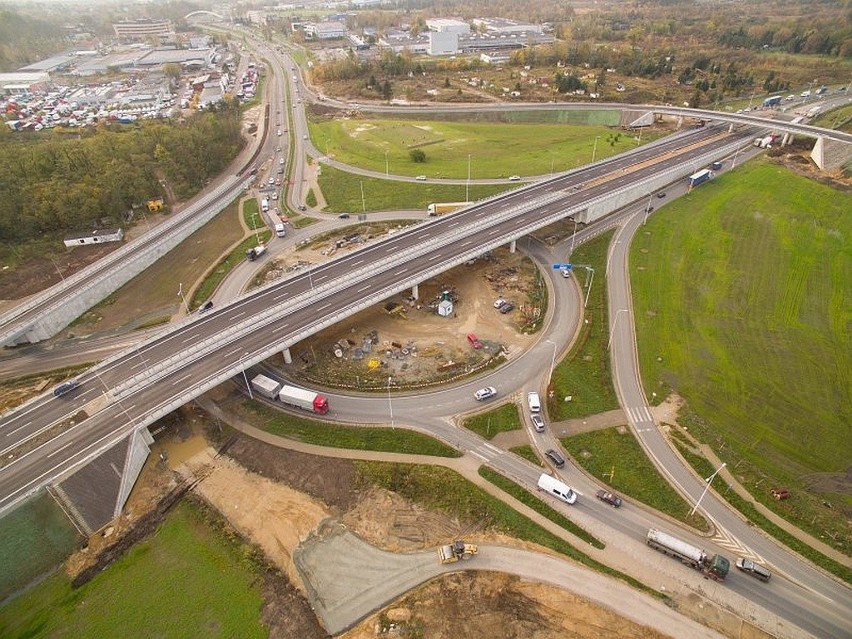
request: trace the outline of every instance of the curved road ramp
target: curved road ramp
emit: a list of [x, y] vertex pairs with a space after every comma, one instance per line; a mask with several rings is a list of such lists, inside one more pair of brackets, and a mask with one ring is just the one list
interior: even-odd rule
[[[542, 554], [500, 546], [479, 546], [479, 554], [469, 561], [444, 565], [440, 563], [437, 549], [407, 554], [387, 552], [370, 545], [335, 520], [328, 519], [294, 551], [294, 562], [308, 591], [309, 601], [328, 632], [336, 635], [350, 628], [374, 612], [384, 607], [418, 586], [442, 574], [464, 570], [499, 571], [570, 590], [631, 620], [671, 636], [699, 639], [721, 639], [722, 635], [679, 614], [664, 603], [634, 590], [625, 584], [565, 560]], [[613, 608], [613, 602], [618, 602], [618, 608]]]

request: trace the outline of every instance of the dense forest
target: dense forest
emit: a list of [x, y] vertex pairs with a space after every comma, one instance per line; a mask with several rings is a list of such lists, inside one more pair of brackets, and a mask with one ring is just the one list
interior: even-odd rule
[[131, 216], [129, 212], [154, 196], [165, 195], [163, 183], [180, 200], [199, 192], [207, 181], [220, 173], [242, 148], [240, 110], [236, 102], [227, 102], [217, 108], [197, 113], [183, 121], [141, 121], [132, 125], [111, 124], [89, 129], [58, 130], [34, 134], [0, 133], [0, 244], [7, 245], [47, 236], [60, 240], [68, 231], [88, 231], [97, 226], [123, 226]]

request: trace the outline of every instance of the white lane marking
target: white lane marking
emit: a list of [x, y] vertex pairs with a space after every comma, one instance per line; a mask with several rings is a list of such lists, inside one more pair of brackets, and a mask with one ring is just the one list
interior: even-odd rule
[[58, 449], [48, 454], [47, 453], [47, 458], [49, 458], [61, 452], [65, 449], [74, 444], [74, 443], [73, 439]]
[[484, 443], [483, 446], [494, 453], [498, 455], [499, 455], [503, 452], [500, 449], [493, 445], [489, 443]]
[[192, 334], [182, 340], [182, 344], [185, 344], [190, 341], [195, 341], [198, 339], [198, 335], [194, 334]]
[[484, 462], [488, 462], [489, 460], [475, 451], [469, 451], [471, 452], [469, 453], [478, 458], [482, 461]]
[[373, 287], [369, 284], [367, 284], [358, 289], [357, 290], [356, 292], [360, 293], [368, 290], [372, 288]]
[[24, 424], [4, 434], [7, 436], [10, 436], [32, 424], [32, 420], [28, 421]]
[[283, 325], [273, 328], [272, 331], [274, 333], [278, 332], [282, 330], [283, 330], [289, 326], [289, 324], [283, 324]]
[[231, 316], [229, 319], [231, 320], [235, 320], [245, 315], [246, 313], [245, 311], [241, 311], [241, 312]]

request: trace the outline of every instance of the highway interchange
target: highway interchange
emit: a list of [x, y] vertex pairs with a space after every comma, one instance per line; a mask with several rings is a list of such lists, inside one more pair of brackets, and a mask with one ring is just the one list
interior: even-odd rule
[[[461, 214], [420, 224], [241, 298], [200, 318], [189, 318], [171, 331], [136, 345], [82, 376], [80, 389], [64, 398], [43, 397], [0, 419], [0, 449], [5, 463], [0, 469], [0, 509], [5, 508], [47, 481], [66, 472], [128, 434], [273, 353], [384, 298], [492, 248], [514, 240], [542, 266], [563, 259], [528, 239], [530, 232], [560, 218], [593, 198], [660, 170], [661, 165], [684, 164], [708, 151], [706, 146], [668, 155], [696, 139], [723, 146], [732, 141], [713, 127], [706, 127], [532, 186], [488, 202]], [[709, 583], [676, 562], [641, 547], [632, 554], [647, 557], [664, 575], [686, 582], [718, 602], [738, 609], [740, 597], [768, 610], [810, 634], [827, 637], [849, 635], [852, 615], [848, 588], [805, 563], [745, 523], [710, 492], [701, 507], [716, 524], [719, 552], [733, 550], [765, 560], [780, 574], [768, 585], [733, 574], [724, 585]], [[546, 382], [540, 362], [550, 361], [580, 320], [580, 296], [572, 283], [554, 277], [549, 284], [556, 291], [545, 332], [529, 352], [486, 377], [460, 387], [429, 392], [427, 402], [421, 394], [393, 398], [397, 422], [436, 436], [525, 485], [534, 486], [539, 469], [447, 421], [446, 417], [473, 409], [470, 387], [489, 384], [519, 392], [541, 389]], [[705, 486], [677, 459], [652, 421], [637, 370], [627, 271], [627, 252], [631, 237], [643, 220], [642, 204], [625, 211], [608, 259], [612, 364], [619, 398], [640, 441], [670, 481], [694, 502]], [[640, 547], [648, 526], [672, 527], [654, 514], [634, 506], [615, 511], [589, 498], [597, 486], [582, 473], [570, 472], [570, 482], [585, 498], [563, 512], [613, 546]], [[357, 423], [371, 422], [386, 411], [386, 400], [331, 395], [332, 419]], [[90, 416], [41, 443], [45, 430], [82, 410]], [[302, 109], [296, 109], [291, 127], [299, 158], [302, 137], [307, 130]], [[530, 429], [531, 438], [540, 450], [557, 445], [554, 434], [535, 435]], [[285, 103], [281, 85], [272, 83], [278, 105]], [[706, 548], [708, 540], [677, 533]], [[276, 78], [287, 77], [284, 64], [278, 64]], [[583, 233], [600, 232], [594, 225]]]

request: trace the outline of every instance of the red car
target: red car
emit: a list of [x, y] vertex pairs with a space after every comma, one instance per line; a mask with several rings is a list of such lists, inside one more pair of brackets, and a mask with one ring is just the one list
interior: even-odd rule
[[481, 342], [480, 342], [475, 334], [470, 333], [466, 336], [468, 340], [474, 349], [481, 349], [483, 346]]

